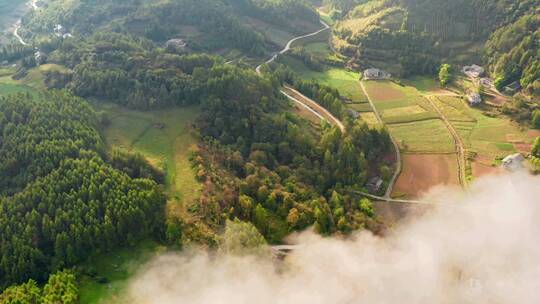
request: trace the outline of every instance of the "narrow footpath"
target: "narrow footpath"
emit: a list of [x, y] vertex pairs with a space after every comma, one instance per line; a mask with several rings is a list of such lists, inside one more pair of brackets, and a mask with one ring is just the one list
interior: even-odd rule
[[[25, 41], [24, 40], [19, 34], [18, 32], [22, 25], [22, 18], [15, 23], [14, 28], [13, 34], [15, 38], [19, 41], [19, 43], [25, 46], [31, 45]], [[37, 5], [37, 1], [39, 0], [31, 0], [29, 3], [31, 10], [36, 10], [40, 8]]]
[[[400, 151], [399, 146], [397, 142], [391, 134], [390, 137], [394, 148], [396, 156], [396, 168], [387, 188], [386, 192], [383, 199], [386, 201], [391, 202], [391, 195], [398, 178], [401, 173], [402, 169], [402, 160]], [[365, 88], [363, 81], [360, 81], [360, 85], [364, 94], [367, 98], [371, 108], [377, 119], [382, 126], [386, 126], [382, 118], [370, 96]], [[413, 202], [412, 200], [408, 202]]]
[[432, 98], [436, 98], [436, 95], [425, 95], [426, 98], [438, 114], [447, 128], [451, 134], [454, 140], [457, 154], [458, 158], [458, 174], [459, 180], [461, 187], [465, 189], [467, 187], [466, 170], [466, 153], [465, 146], [462, 140], [457, 131], [449, 120], [433, 101]]

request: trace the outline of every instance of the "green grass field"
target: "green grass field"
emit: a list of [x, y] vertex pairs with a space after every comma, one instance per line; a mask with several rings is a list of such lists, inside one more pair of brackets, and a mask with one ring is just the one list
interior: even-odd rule
[[359, 72], [348, 71], [342, 68], [330, 67], [325, 68], [322, 72], [314, 71], [308, 68], [300, 61], [285, 55], [282, 59], [284, 64], [289, 66], [305, 80], [309, 80], [314, 79], [319, 82], [337, 89], [342, 95], [356, 103], [360, 103], [367, 102], [367, 97], [363, 94], [358, 81], [360, 76]]
[[422, 92], [432, 92], [440, 90], [440, 84], [435, 78], [423, 76], [415, 76], [402, 80], [402, 83], [408, 86], [414, 87], [418, 90]]
[[28, 92], [36, 95], [38, 91], [33, 87], [27, 84], [22, 81], [12, 79], [11, 76], [14, 72], [13, 70], [9, 69], [0, 69], [0, 96], [5, 96], [11, 94], [22, 93], [26, 93]]
[[39, 66], [28, 71], [28, 73], [25, 77], [20, 80], [23, 84], [33, 87], [37, 89], [46, 89], [44, 81], [46, 72], [51, 71], [66, 72], [68, 69], [63, 66], [55, 64], [44, 64]]
[[463, 99], [455, 97], [443, 96], [438, 96], [432, 99], [440, 110], [444, 113], [455, 127], [467, 148], [483, 157], [494, 160], [505, 156], [511, 153], [518, 151], [514, 145], [524, 144], [525, 146], [532, 143], [534, 137], [529, 135], [516, 124], [504, 117], [490, 117], [485, 115], [482, 109], [474, 108], [469, 107]]
[[[155, 111], [148, 111], [144, 112], [126, 109], [114, 104], [97, 105], [98, 110], [106, 111], [109, 115], [111, 123], [104, 133], [106, 142], [111, 150], [115, 148], [143, 154], [150, 163], [166, 171], [166, 183], [170, 199], [168, 203], [168, 212], [185, 212], [186, 204], [199, 196], [201, 186], [195, 178], [195, 172], [189, 160], [190, 149], [196, 146], [197, 141], [190, 131], [189, 125], [199, 113], [199, 108], [194, 106]], [[153, 255], [167, 249], [147, 240], [134, 248], [128, 248], [101, 255], [89, 260], [84, 266], [93, 268], [97, 273], [97, 277], [86, 276], [81, 279], [81, 303], [94, 304], [103, 304], [124, 303], [121, 297], [128, 282], [140, 266], [150, 259]], [[102, 282], [101, 278], [106, 278], [106, 283]]]
[[90, 270], [93, 274], [84, 275], [79, 278], [80, 290], [80, 303], [89, 304], [111, 304], [126, 303], [122, 297], [129, 281], [141, 267], [155, 255], [166, 250], [166, 248], [151, 241], [144, 241], [133, 247], [128, 247], [104, 254], [98, 255], [91, 258], [80, 267], [83, 269]]
[[436, 153], [447, 153], [456, 151], [453, 139], [443, 122], [439, 119], [433, 119], [429, 120], [419, 121], [408, 123], [388, 125], [389, 130], [398, 142], [402, 150], [406, 152], [416, 152], [425, 153], [429, 152]]
[[37, 92], [34, 89], [28, 86], [15, 83], [10, 83], [2, 82], [2, 78], [0, 78], [0, 96], [5, 96], [10, 94], [23, 93], [29, 92], [33, 93]]
[[[188, 158], [190, 148], [195, 147], [197, 142], [190, 132], [189, 125], [198, 114], [199, 110], [195, 107], [187, 107], [158, 111], [148, 111], [144, 112], [125, 109], [112, 104], [108, 104], [99, 108], [108, 112], [111, 118], [111, 124], [105, 131], [105, 137], [108, 144], [111, 148], [117, 148], [139, 153], [143, 155], [154, 165], [166, 171], [166, 181], [171, 197], [181, 204], [197, 198], [201, 185], [195, 180], [195, 173]], [[159, 124], [163, 124], [163, 128], [155, 127]]]
[[24, 93], [29, 92], [34, 94], [41, 90], [45, 90], [46, 88], [44, 81], [45, 77], [45, 72], [50, 71], [67, 71], [66, 67], [54, 64], [45, 64], [30, 70], [26, 76], [19, 80], [12, 79], [11, 76], [15, 73], [15, 69], [7, 68], [0, 69], [0, 96], [16, 93]]

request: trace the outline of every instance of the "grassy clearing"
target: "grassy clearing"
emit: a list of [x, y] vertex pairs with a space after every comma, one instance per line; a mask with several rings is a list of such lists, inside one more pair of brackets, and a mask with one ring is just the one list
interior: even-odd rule
[[32, 94], [38, 94], [36, 88], [29, 86], [31, 85], [26, 84], [21, 81], [12, 79], [11, 77], [14, 71], [10, 69], [0, 69], [0, 96], [5, 96], [11, 94], [22, 93], [26, 93], [28, 92]]
[[324, 56], [324, 57], [330, 54], [331, 50], [327, 42], [315, 42], [307, 44], [304, 47], [307, 52], [320, 56]]
[[[189, 160], [190, 149], [196, 146], [197, 141], [190, 131], [190, 124], [199, 112], [198, 107], [187, 107], [156, 111], [143, 112], [126, 109], [113, 104], [106, 104], [98, 106], [98, 110], [103, 110], [109, 113], [111, 123], [104, 133], [106, 142], [111, 149], [115, 148], [140, 153], [146, 157], [152, 164], [166, 171], [166, 182], [170, 199], [168, 205], [169, 212], [179, 212], [184, 215], [187, 203], [197, 198], [201, 188], [195, 177], [195, 173]], [[101, 255], [89, 260], [84, 266], [95, 270], [96, 276], [83, 276], [81, 283], [81, 303], [98, 304], [126, 303], [122, 296], [129, 280], [141, 266], [156, 254], [167, 249], [153, 242], [147, 241], [136, 246]]]
[[411, 123], [406, 123], [389, 125], [388, 127], [391, 133], [397, 140], [402, 150], [406, 152], [437, 153], [449, 153], [455, 151], [454, 141], [451, 135], [442, 121], [438, 119], [430, 119], [432, 120], [418, 121]]
[[161, 252], [165, 251], [166, 248], [151, 241], [144, 241], [136, 246], [129, 248], [120, 249], [112, 252], [93, 257], [85, 263], [81, 265], [83, 269], [89, 269], [95, 273], [91, 276], [85, 275], [80, 278], [80, 303], [91, 304], [109, 304], [126, 303], [122, 296], [130, 280], [142, 265], [149, 261], [152, 257]]
[[344, 96], [357, 103], [367, 102], [367, 97], [363, 94], [358, 81], [360, 74], [356, 72], [346, 70], [342, 68], [332, 67], [327, 67], [322, 71], [314, 71], [308, 68], [300, 61], [285, 55], [282, 59], [283, 63], [290, 67], [304, 79], [309, 80], [314, 79], [319, 82], [337, 89]]
[[31, 92], [32, 93], [36, 93], [35, 89], [31, 87], [25, 85], [17, 84], [18, 83], [3, 82], [3, 78], [0, 78], [0, 96], [5, 96], [10, 94], [23, 93]]
[[415, 76], [410, 78], [402, 80], [402, 83], [408, 86], [409, 86], [413, 87], [422, 92], [435, 92], [441, 90], [439, 82], [434, 78], [423, 76]]
[[46, 89], [44, 81], [46, 73], [50, 71], [66, 72], [69, 70], [63, 66], [55, 64], [44, 64], [30, 70], [27, 75], [23, 78], [21, 80], [22, 83], [35, 88], [40, 89]]
[[[181, 205], [196, 198], [201, 187], [195, 178], [195, 173], [191, 166], [188, 158], [190, 148], [195, 147], [197, 142], [190, 132], [189, 125], [197, 115], [199, 111], [197, 107], [187, 107], [158, 111], [152, 111], [142, 112], [125, 109], [111, 104], [99, 107], [111, 114], [111, 124], [105, 132], [106, 141], [111, 148], [117, 148], [140, 153], [146, 157], [152, 164], [166, 171], [166, 182], [172, 198]], [[163, 129], [158, 125], [163, 124]]]
[[373, 112], [363, 112], [365, 113], [360, 113], [360, 119], [365, 122], [366, 122], [367, 125], [371, 127], [375, 127], [379, 126], [379, 122], [376, 116]]
[[40, 90], [45, 90], [46, 88], [44, 81], [46, 71], [67, 71], [66, 67], [54, 64], [46, 64], [29, 70], [26, 76], [19, 80], [12, 79], [11, 77], [15, 71], [14, 69], [5, 69], [7, 68], [0, 69], [0, 95], [6, 95], [16, 93], [24, 93], [29, 92], [35, 95]]
[[361, 103], [357, 104], [349, 104], [348, 107], [358, 112], [371, 112], [372, 110], [372, 109], [369, 103]]

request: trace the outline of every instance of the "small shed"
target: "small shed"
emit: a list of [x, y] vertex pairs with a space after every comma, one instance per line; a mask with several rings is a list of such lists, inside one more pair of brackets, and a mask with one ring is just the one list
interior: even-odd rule
[[467, 98], [470, 106], [476, 106], [481, 104], [482, 102], [482, 98], [480, 94], [478, 93], [472, 93], [468, 94]]
[[381, 188], [383, 184], [383, 180], [379, 177], [377, 176], [370, 178], [366, 186], [367, 188], [370, 193], [378, 193]]
[[391, 74], [379, 69], [375, 68], [370, 68], [365, 70], [364, 69], [363, 75], [364, 79], [369, 80], [388, 79], [389, 79], [391, 78]]
[[514, 172], [524, 168], [524, 164], [525, 158], [522, 154], [518, 153], [507, 156], [503, 159], [502, 164], [503, 168], [508, 171], [510, 172]]

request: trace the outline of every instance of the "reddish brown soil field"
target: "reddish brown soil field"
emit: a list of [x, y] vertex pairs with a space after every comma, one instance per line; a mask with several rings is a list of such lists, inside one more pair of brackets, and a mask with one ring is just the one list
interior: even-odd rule
[[540, 136], [540, 130], [529, 130], [527, 133], [530, 138], [535, 138]]
[[479, 162], [472, 162], [472, 172], [474, 177], [476, 178], [488, 175], [492, 175], [500, 173], [500, 168], [496, 167]]
[[472, 175], [476, 178], [488, 175], [492, 175], [501, 173], [501, 172], [500, 168], [496, 166], [492, 166], [492, 162], [489, 157], [485, 157], [479, 156], [471, 163], [472, 169]]
[[459, 181], [457, 163], [457, 158], [455, 154], [405, 154], [403, 157], [403, 169], [394, 189], [394, 194], [405, 194], [409, 197], [418, 197], [434, 186], [443, 185], [459, 185]]

